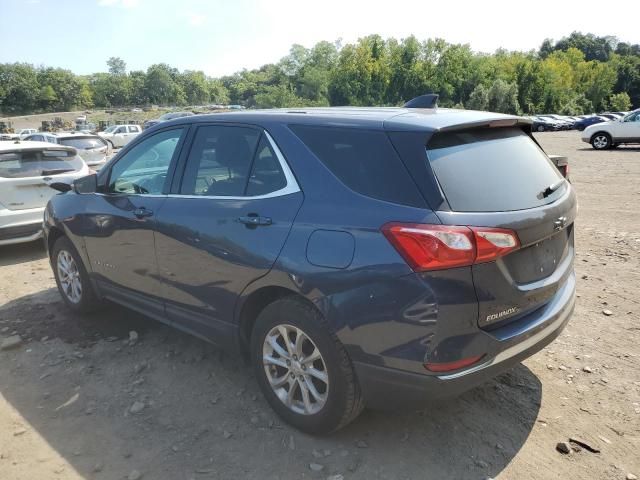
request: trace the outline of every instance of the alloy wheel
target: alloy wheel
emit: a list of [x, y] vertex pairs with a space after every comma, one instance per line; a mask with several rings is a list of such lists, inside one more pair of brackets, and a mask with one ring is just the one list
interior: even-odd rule
[[291, 325], [281, 324], [271, 329], [266, 336], [263, 343], [263, 360], [264, 370], [268, 381], [273, 391], [283, 404], [292, 411], [299, 414], [310, 415], [317, 413], [323, 408], [327, 400], [329, 391], [329, 378], [325, 362], [320, 351], [306, 333], [299, 328]]
[[607, 148], [609, 142], [608, 138], [604, 135], [599, 135], [594, 138], [593, 142], [593, 146], [598, 149], [602, 149]]
[[82, 285], [80, 277], [80, 273], [73, 257], [67, 250], [60, 250], [57, 257], [57, 269], [59, 281], [63, 292], [69, 301], [75, 304], [81, 303], [82, 295]]

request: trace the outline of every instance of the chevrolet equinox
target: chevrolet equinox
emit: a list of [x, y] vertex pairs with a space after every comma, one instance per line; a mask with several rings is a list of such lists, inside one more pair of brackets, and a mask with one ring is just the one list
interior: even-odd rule
[[51, 198], [44, 215], [45, 240], [59, 291], [70, 309], [86, 313], [108, 299], [247, 357], [267, 402], [286, 422], [308, 433], [331, 432], [348, 424], [365, 408], [419, 407], [429, 399], [455, 395], [493, 377], [543, 348], [560, 334], [574, 309], [574, 221], [577, 210], [576, 194], [532, 136], [530, 119], [493, 113], [406, 106], [402, 108], [328, 108], [237, 112], [185, 117], [157, 124], [127, 145], [96, 174], [76, 180], [72, 186], [53, 185], [63, 192]]

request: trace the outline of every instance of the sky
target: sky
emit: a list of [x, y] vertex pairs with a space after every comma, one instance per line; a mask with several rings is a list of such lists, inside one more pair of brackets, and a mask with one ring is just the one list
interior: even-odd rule
[[[435, 2], [426, 0], [320, 0], [316, 1], [268, 0], [0, 0], [0, 62], [23, 62], [69, 69], [78, 74], [107, 71], [106, 60], [112, 56], [124, 58], [128, 70], [144, 70], [152, 64], [164, 62], [179, 69], [201, 70], [216, 77], [274, 62], [285, 56], [294, 43], [310, 47], [320, 40], [351, 42], [365, 35], [376, 33], [384, 37], [404, 38], [412, 34], [421, 40], [439, 37], [453, 43], [469, 43], [474, 51], [492, 52], [499, 48], [514, 50], [537, 49], [545, 38], [559, 39], [575, 30], [598, 35], [615, 35], [622, 41], [640, 44], [640, 0], [597, 1], [539, 0], [534, 1], [448, 0]], [[609, 15], [607, 5], [616, 11]]]

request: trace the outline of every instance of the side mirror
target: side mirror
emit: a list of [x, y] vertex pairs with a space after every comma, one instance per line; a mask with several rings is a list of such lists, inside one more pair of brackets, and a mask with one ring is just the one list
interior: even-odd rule
[[97, 174], [92, 174], [87, 176], [76, 179], [73, 183], [73, 189], [75, 193], [80, 194], [88, 194], [97, 192]]

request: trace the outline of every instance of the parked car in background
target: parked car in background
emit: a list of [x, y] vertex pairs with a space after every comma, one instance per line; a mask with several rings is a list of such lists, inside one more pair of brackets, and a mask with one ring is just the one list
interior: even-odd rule
[[582, 141], [591, 144], [594, 149], [601, 150], [616, 147], [621, 144], [635, 144], [640, 143], [640, 108], [619, 119], [603, 123], [596, 124], [585, 128], [581, 136]]
[[99, 306], [101, 297], [121, 303], [210, 341], [248, 355], [266, 400], [285, 421], [306, 432], [329, 432], [347, 425], [367, 405], [374, 407], [424, 406], [425, 399], [457, 394], [499, 374], [549, 344], [563, 330], [574, 308], [574, 222], [578, 204], [572, 187], [530, 136], [531, 123], [521, 117], [482, 112], [422, 108], [415, 108], [334, 108], [233, 112], [182, 118], [164, 123], [146, 131], [97, 174], [77, 181], [75, 191], [55, 196], [48, 204], [45, 231], [51, 264], [62, 299], [72, 310], [83, 312]]
[[555, 131], [562, 130], [563, 126], [561, 123], [549, 118], [545, 117], [535, 116], [529, 117], [532, 121], [532, 127], [533, 131], [541, 132], [548, 131]]
[[23, 139], [27, 136], [38, 131], [37, 129], [33, 128], [23, 128], [17, 130], [13, 133], [4, 133], [0, 135], [0, 140], [6, 141]]
[[69, 183], [90, 173], [87, 166], [74, 148], [65, 146], [42, 142], [1, 142], [0, 147], [0, 246], [31, 241], [39, 238], [42, 234], [43, 213], [48, 200], [56, 193], [48, 184], [55, 182]]
[[144, 129], [146, 129], [152, 126], [162, 122], [184, 117], [192, 116], [195, 114], [192, 112], [185, 111], [183, 112], [172, 112], [166, 113], [156, 119], [150, 120], [145, 121], [143, 125]]
[[124, 124], [122, 125], [114, 125], [101, 132], [98, 132], [98, 135], [109, 143], [112, 149], [115, 148], [120, 148], [128, 143], [142, 132], [142, 127], [134, 124]]
[[552, 114], [545, 114], [543, 115], [537, 115], [538, 118], [545, 118], [558, 124], [561, 130], [568, 130], [572, 128], [574, 121], [570, 120], [566, 117], [560, 115]]
[[587, 127], [595, 124], [609, 121], [609, 119], [598, 115], [593, 115], [595, 116], [590, 116], [579, 120], [574, 123], [574, 128], [580, 131], [584, 130]]
[[617, 120], [623, 117], [620, 115], [612, 113], [602, 113], [598, 115], [611, 121], [613, 120]]
[[59, 132], [53, 133], [43, 132], [31, 135], [25, 138], [25, 141], [33, 141], [46, 142], [69, 146], [76, 148], [79, 154], [88, 166], [95, 170], [99, 169], [105, 164], [108, 157], [111, 152], [107, 141], [98, 135], [70, 132]]

